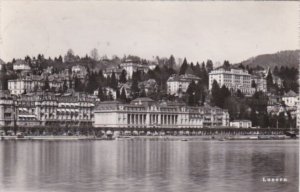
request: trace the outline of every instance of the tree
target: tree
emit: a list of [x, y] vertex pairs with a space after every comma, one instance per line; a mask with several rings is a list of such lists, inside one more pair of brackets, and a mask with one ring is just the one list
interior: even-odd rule
[[273, 78], [271, 72], [269, 72], [266, 78], [267, 84], [267, 90], [269, 91], [273, 86]]
[[185, 57], [182, 65], [181, 65], [179, 73], [180, 75], [185, 74], [185, 73], [188, 68], [188, 64], [186, 59]]
[[90, 53], [90, 57], [95, 61], [98, 61], [99, 60], [99, 56], [98, 51], [95, 47], [94, 49], [92, 49]]
[[174, 57], [175, 56], [171, 55], [168, 61], [168, 68], [170, 68], [174, 69], [174, 66], [176, 66], [176, 62]]
[[126, 70], [122, 70], [122, 71], [119, 78], [119, 82], [122, 83], [126, 83], [127, 81], [127, 77], [126, 79], [127, 74]]
[[98, 97], [102, 102], [104, 99], [104, 95], [103, 90], [101, 86], [99, 86], [98, 91]]
[[68, 87], [67, 85], [67, 81], [65, 79], [63, 85], [63, 90], [64, 92], [67, 91]]
[[125, 88], [123, 88], [121, 92], [120, 99], [121, 100], [125, 102], [127, 101], [126, 92], [125, 93]]
[[115, 75], [115, 72], [113, 72], [111, 76], [110, 87], [114, 89], [115, 90], [116, 90], [118, 86], [118, 82]]
[[220, 88], [217, 82], [217, 81], [214, 80], [212, 85], [211, 94], [212, 98], [211, 99], [211, 103], [217, 106], [220, 106], [221, 102]]
[[206, 65], [206, 69], [208, 73], [212, 71], [213, 69], [213, 62], [211, 60], [207, 60]]
[[193, 106], [197, 105], [196, 104], [196, 100], [195, 96], [196, 92], [196, 85], [194, 81], [192, 81], [189, 85], [187, 91], [186, 91], [188, 95], [188, 105]]
[[76, 77], [75, 76], [74, 83], [74, 87], [75, 91], [80, 92], [82, 92], [84, 90], [84, 86], [80, 79]]
[[254, 80], [252, 80], [251, 83], [251, 87], [256, 89], [257, 87], [257, 86]]
[[45, 90], [49, 90], [50, 88], [48, 77], [47, 79], [46, 77], [43, 88], [42, 88], [45, 92]]
[[238, 89], [237, 92], [236, 96], [239, 98], [244, 98], [244, 94], [239, 90], [241, 89]]
[[139, 95], [139, 90], [140, 92], [138, 85], [137, 73], [133, 73], [132, 78], [131, 93], [133, 98], [137, 98]]
[[223, 68], [226, 70], [230, 70], [230, 65], [229, 61], [225, 60], [223, 64]]
[[252, 126], [258, 126], [258, 120], [256, 112], [253, 108], [251, 110], [250, 119], [252, 123]]
[[64, 56], [64, 61], [67, 62], [73, 62], [77, 59], [76, 58], [72, 49], [70, 49], [66, 52], [68, 53]]

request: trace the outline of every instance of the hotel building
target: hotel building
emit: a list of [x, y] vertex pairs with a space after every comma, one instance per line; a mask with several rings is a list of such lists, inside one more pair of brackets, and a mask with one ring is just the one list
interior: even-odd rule
[[0, 98], [0, 126], [6, 126], [11, 127], [15, 125], [22, 127], [33, 126], [62, 126], [79, 127], [91, 126], [94, 119], [93, 110], [96, 103], [96, 99], [87, 97], [81, 95], [75, 96], [66, 96], [44, 95], [37, 95], [29, 96], [25, 95], [20, 97], [12, 97], [9, 95]]
[[180, 103], [156, 102], [148, 98], [137, 98], [129, 104], [124, 104], [117, 101], [111, 101], [101, 102], [97, 107], [96, 105], [94, 112], [95, 118], [94, 127], [103, 127], [116, 128], [121, 127], [144, 128], [197, 128], [212, 127], [229, 126], [229, 115], [227, 111], [216, 107], [205, 106], [201, 107], [190, 107]]
[[238, 89], [243, 93], [246, 95], [251, 95], [254, 93], [255, 89], [251, 87], [251, 76], [247, 71], [240, 69], [229, 69], [227, 70], [221, 67], [215, 70], [214, 70], [209, 73], [209, 91], [210, 89], [211, 91], [213, 82], [216, 81], [219, 85], [221, 87], [224, 85], [229, 89], [232, 91], [237, 91]]

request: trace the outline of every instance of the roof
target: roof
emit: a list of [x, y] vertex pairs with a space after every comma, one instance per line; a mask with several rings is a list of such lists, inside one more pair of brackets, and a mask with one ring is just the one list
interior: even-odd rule
[[290, 90], [289, 92], [284, 95], [284, 97], [297, 97], [298, 96], [294, 91]]
[[145, 102], [151, 102], [155, 101], [150, 98], [146, 97], [139, 97], [141, 98], [137, 98], [131, 101], [134, 102], [140, 102], [138, 101]]
[[22, 65], [20, 64], [29, 65], [24, 61], [26, 60], [17, 59], [13, 65]]
[[233, 122], [252, 122], [249, 120], [232, 120], [234, 121], [230, 121]]

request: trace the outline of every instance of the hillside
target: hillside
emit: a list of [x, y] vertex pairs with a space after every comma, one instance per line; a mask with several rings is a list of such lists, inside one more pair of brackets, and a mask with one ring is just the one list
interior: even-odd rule
[[299, 62], [300, 50], [288, 50], [286, 51], [282, 51], [272, 54], [265, 54], [256, 56], [249, 59], [241, 62], [244, 66], [254, 67], [259, 66], [265, 68], [269, 68], [267, 67], [273, 68], [276, 66], [285, 66], [299, 68]]

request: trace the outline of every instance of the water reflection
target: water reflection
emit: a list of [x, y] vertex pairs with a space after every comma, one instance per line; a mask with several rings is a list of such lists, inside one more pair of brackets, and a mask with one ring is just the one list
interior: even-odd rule
[[[17, 141], [0, 141], [0, 191], [86, 191], [140, 191], [173, 191], [260, 191], [298, 191], [299, 178], [298, 173], [298, 141], [229, 141], [223, 142], [197, 141], [193, 142], [171, 141], [129, 140], [122, 141]], [[283, 176], [288, 178], [289, 183], [262, 183], [262, 176]]]

